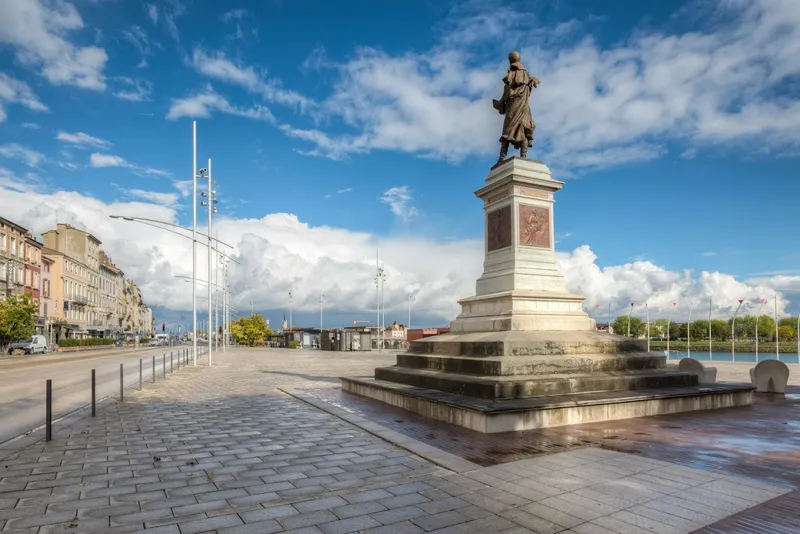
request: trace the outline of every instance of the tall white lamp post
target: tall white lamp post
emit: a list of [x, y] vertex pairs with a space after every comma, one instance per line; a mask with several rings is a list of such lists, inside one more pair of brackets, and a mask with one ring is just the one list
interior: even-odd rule
[[668, 319], [667, 332], [667, 345], [666, 352], [667, 360], [669, 360], [670, 335], [670, 326], [676, 310], [677, 302], [673, 302], [672, 305], [673, 305], [673, 309], [672, 313]]
[[738, 305], [733, 316], [731, 333], [732, 341], [732, 359], [735, 363], [735, 325], [736, 317], [744, 301], [743, 299], [738, 299]]
[[409, 294], [408, 297], [408, 321], [407, 330], [411, 328], [411, 313], [413, 297], [413, 294]]
[[755, 345], [756, 363], [760, 362], [758, 356], [759, 354], [759, 321], [762, 311], [764, 305], [767, 299], [761, 298], [760, 303], [759, 310], [756, 318], [755, 331]]
[[322, 350], [323, 325], [323, 320], [324, 298], [324, 294], [320, 293], [319, 301], [320, 307], [320, 332], [319, 345], [319, 349]]
[[691, 336], [691, 316], [693, 309], [694, 301], [693, 303], [693, 299], [690, 303], [690, 307], [687, 326], [687, 357], [691, 358], [690, 334]]
[[292, 330], [293, 326], [293, 319], [292, 315], [293, 309], [293, 296], [291, 288], [288, 294], [289, 298], [289, 327], [290, 331]]
[[635, 302], [631, 302], [628, 316], [627, 321], [627, 337], [630, 337], [630, 325], [631, 317]]
[[[215, 193], [212, 187], [213, 181], [211, 167], [212, 161], [209, 157], [208, 162], [208, 171], [207, 192], [201, 195], [206, 197], [207, 201], [201, 202], [201, 206], [207, 207], [208, 241], [208, 276], [210, 281], [212, 274], [212, 222], [212, 212], [216, 214], [217, 210], [214, 205], [218, 202], [215, 197]], [[213, 325], [212, 314], [212, 287], [209, 283], [207, 293], [208, 333], [207, 331], [208, 352], [209, 358], [208, 365], [212, 366], [212, 342], [210, 329]]]
[[650, 350], [650, 329], [649, 312], [649, 308], [648, 303], [645, 304], [646, 318], [646, 325], [647, 347], [647, 351], [649, 354]]

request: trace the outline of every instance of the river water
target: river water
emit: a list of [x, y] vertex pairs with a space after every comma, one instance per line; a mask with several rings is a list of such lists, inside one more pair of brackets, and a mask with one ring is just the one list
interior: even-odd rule
[[[668, 359], [671, 361], [676, 361], [690, 356], [694, 359], [703, 361], [740, 362], [752, 362], [776, 359], [776, 353], [766, 353], [760, 352], [757, 359], [755, 353], [749, 352], [736, 352], [735, 355], [731, 352], [713, 352], [698, 350], [692, 350], [690, 355], [686, 350], [679, 351], [675, 350], [670, 350]], [[793, 354], [781, 353], [779, 359], [783, 362], [789, 364], [798, 364], [800, 359], [797, 354]], [[651, 351], [653, 354], [664, 355], [665, 351]]]

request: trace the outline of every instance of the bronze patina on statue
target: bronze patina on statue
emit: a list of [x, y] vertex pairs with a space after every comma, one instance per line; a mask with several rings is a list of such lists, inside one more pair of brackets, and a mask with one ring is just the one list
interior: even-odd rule
[[540, 80], [531, 76], [522, 64], [519, 52], [514, 51], [509, 54], [509, 67], [507, 75], [503, 78], [504, 86], [503, 94], [500, 100], [493, 100], [493, 106], [501, 114], [505, 115], [502, 134], [500, 140], [501, 146], [499, 159], [493, 168], [499, 165], [506, 159], [509, 145], [520, 150], [520, 157], [526, 158], [528, 148], [532, 146], [535, 124], [530, 109], [529, 102], [532, 88], [538, 87]]

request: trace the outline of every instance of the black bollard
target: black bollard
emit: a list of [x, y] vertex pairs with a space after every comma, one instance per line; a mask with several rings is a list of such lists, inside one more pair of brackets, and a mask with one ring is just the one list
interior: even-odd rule
[[91, 376], [91, 395], [92, 417], [96, 417], [96, 373], [95, 369], [92, 369]]
[[47, 379], [46, 384], [46, 441], [51, 441], [52, 437], [52, 380]]

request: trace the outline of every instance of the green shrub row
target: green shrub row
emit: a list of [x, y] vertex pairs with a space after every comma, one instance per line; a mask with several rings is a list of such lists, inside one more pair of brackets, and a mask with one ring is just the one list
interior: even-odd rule
[[62, 339], [57, 342], [60, 347], [81, 347], [90, 346], [113, 345], [114, 343], [113, 339], [109, 338], [89, 338], [85, 339]]

